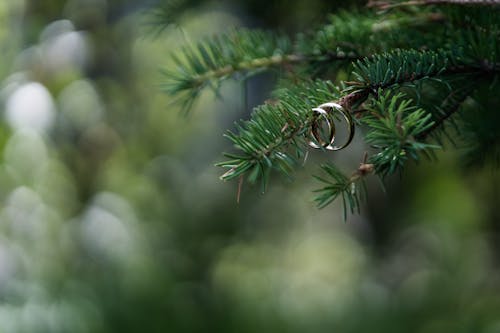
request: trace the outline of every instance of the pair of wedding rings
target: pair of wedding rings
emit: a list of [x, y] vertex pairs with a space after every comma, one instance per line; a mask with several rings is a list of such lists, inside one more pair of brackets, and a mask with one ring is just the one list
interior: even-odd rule
[[[313, 117], [310, 131], [311, 141], [309, 141], [309, 146], [316, 149], [324, 149], [332, 151], [341, 150], [349, 145], [353, 138], [355, 130], [354, 123], [351, 114], [340, 105], [336, 103], [329, 102], [312, 109], [313, 113]], [[347, 140], [341, 145], [335, 145], [336, 136], [335, 117], [335, 113], [339, 113], [346, 121], [348, 133], [347, 134]], [[320, 132], [322, 127], [321, 121], [325, 121], [327, 128], [327, 139], [323, 138]]]

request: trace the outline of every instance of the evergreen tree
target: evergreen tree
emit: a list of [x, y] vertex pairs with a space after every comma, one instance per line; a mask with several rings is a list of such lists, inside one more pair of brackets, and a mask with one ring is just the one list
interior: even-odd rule
[[[322, 174], [314, 177], [324, 184], [317, 190], [316, 203], [322, 208], [339, 197], [344, 203], [345, 211], [358, 212], [364, 189], [364, 179], [371, 174], [383, 179], [393, 174], [401, 173], [409, 161], [417, 162], [423, 157], [435, 159], [435, 152], [450, 142], [463, 153], [464, 166], [498, 164], [500, 160], [500, 116], [497, 109], [500, 104], [500, 0], [423, 0], [419, 1], [370, 1], [367, 5], [332, 13], [325, 23], [314, 31], [301, 32], [292, 37], [273, 31], [238, 29], [185, 46], [172, 56], [177, 69], [165, 73], [164, 89], [189, 110], [203, 89], [210, 88], [217, 94], [222, 82], [228, 79], [244, 80], [263, 71], [276, 71], [280, 77], [272, 99], [254, 109], [250, 119], [239, 122], [235, 130], [226, 134], [236, 151], [224, 154], [227, 159], [217, 165], [226, 169], [220, 179], [227, 180], [246, 178], [250, 183], [260, 182], [264, 191], [273, 170], [289, 177], [313, 147], [323, 152], [348, 149], [355, 131], [361, 132], [367, 148], [359, 167], [347, 174], [331, 163], [321, 165]], [[165, 1], [163, 7], [156, 12], [157, 26], [163, 28], [172, 22], [175, 13], [190, 1]]]

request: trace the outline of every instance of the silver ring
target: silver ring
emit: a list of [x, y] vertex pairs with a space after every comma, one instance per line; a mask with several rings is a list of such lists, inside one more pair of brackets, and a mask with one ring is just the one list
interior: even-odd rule
[[[355, 133], [355, 129], [354, 122], [350, 113], [346, 110], [340, 105], [336, 103], [332, 102], [321, 104], [318, 108], [325, 110], [327, 112], [330, 119], [330, 123], [334, 126], [333, 111], [336, 111], [340, 112], [346, 121], [348, 128], [348, 137], [345, 143], [339, 146], [333, 145], [335, 138], [334, 132], [333, 134], [333, 138], [328, 146], [323, 147], [328, 150], [335, 151], [340, 150], [348, 146], [351, 142], [353, 138]], [[317, 139], [316, 132], [312, 130], [312, 134], [315, 139]], [[314, 121], [312, 126], [314, 126]]]
[[[310, 131], [310, 135], [314, 140], [309, 141], [309, 146], [316, 149], [320, 149], [322, 148], [331, 150], [332, 146], [330, 145], [334, 142], [335, 136], [335, 124], [331, 120], [329, 113], [321, 107], [311, 109], [314, 113]], [[319, 131], [318, 119], [321, 115], [327, 123], [329, 130], [329, 136], [328, 141], [323, 141], [319, 136], [318, 129]]]

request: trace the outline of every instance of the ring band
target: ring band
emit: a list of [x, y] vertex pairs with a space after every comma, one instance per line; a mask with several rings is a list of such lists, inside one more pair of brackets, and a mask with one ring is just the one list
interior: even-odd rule
[[[309, 144], [312, 148], [319, 149], [323, 148], [328, 149], [334, 141], [335, 137], [335, 124], [331, 120], [329, 115], [327, 111], [322, 108], [318, 107], [311, 110], [314, 112], [313, 120], [311, 126], [310, 134], [314, 139], [316, 141], [310, 141]], [[323, 141], [319, 136], [318, 129], [319, 131], [318, 119], [319, 115], [323, 117], [327, 124], [329, 129], [329, 136], [328, 141]]]
[[[344, 144], [338, 146], [334, 146], [326, 147], [326, 149], [334, 151], [343, 149], [349, 145], [354, 137], [355, 131], [354, 121], [353, 120], [351, 114], [340, 105], [334, 102], [324, 103], [318, 107], [324, 109], [329, 109], [334, 110], [340, 112], [346, 121], [348, 128], [348, 137]], [[333, 144], [333, 141], [330, 143]], [[333, 124], [333, 118], [332, 121]]]
[[[311, 129], [310, 134], [315, 141], [308, 142], [310, 146], [316, 149], [323, 148], [332, 151], [340, 150], [348, 146], [354, 137], [355, 129], [353, 120], [351, 114], [340, 105], [332, 102], [322, 104], [318, 107], [313, 109], [315, 115], [311, 125]], [[333, 111], [340, 112], [346, 121], [348, 128], [348, 137], [345, 143], [339, 146], [333, 145], [335, 138], [335, 126], [333, 116]], [[318, 115], [322, 115], [327, 122], [330, 132], [329, 138], [330, 142], [323, 141], [319, 136]], [[320, 145], [316, 144], [317, 141]]]

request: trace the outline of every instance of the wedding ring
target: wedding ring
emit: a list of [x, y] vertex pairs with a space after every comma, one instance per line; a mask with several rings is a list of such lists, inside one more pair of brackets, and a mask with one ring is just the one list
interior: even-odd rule
[[[340, 105], [333, 102], [325, 103], [316, 108], [311, 109], [314, 113], [314, 114], [311, 126], [310, 135], [314, 140], [309, 142], [310, 146], [316, 149], [321, 149], [321, 148], [332, 151], [341, 150], [350, 144], [354, 136], [355, 129], [353, 120], [351, 114]], [[334, 111], [341, 113], [345, 120], [348, 128], [348, 136], [346, 142], [339, 146], [334, 145], [336, 131], [335, 126]], [[326, 121], [330, 132], [329, 135], [329, 141], [324, 141], [320, 136], [319, 130], [321, 128], [318, 122], [320, 116]]]
[[333, 102], [325, 103], [318, 107], [328, 112], [331, 119], [331, 123], [334, 124], [333, 111], [336, 111], [342, 114], [346, 122], [348, 131], [347, 139], [342, 145], [338, 146], [333, 146], [333, 140], [331, 143], [326, 149], [330, 150], [335, 151], [343, 149], [349, 145], [354, 137], [355, 131], [354, 121], [353, 120], [351, 114], [340, 105]]
[[[310, 135], [315, 140], [309, 142], [309, 146], [316, 149], [320, 149], [323, 148], [328, 149], [334, 141], [335, 137], [335, 124], [331, 120], [329, 115], [327, 111], [322, 108], [318, 107], [319, 108], [313, 108], [312, 110], [314, 113], [312, 122], [311, 126]], [[324, 141], [319, 134], [320, 126], [318, 122], [319, 121], [319, 117], [323, 118], [326, 122], [328, 127], [329, 133], [328, 141]]]

